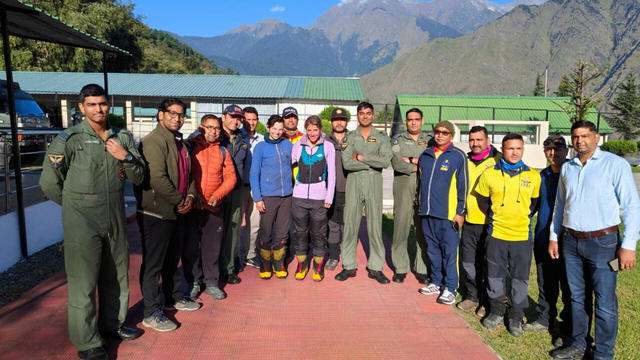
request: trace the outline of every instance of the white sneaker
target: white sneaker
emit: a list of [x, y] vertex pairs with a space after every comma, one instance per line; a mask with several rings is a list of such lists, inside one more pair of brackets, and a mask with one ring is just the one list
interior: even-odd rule
[[437, 302], [443, 304], [452, 305], [455, 301], [455, 295], [452, 293], [447, 289], [445, 289], [442, 294], [438, 297]]
[[440, 293], [440, 287], [432, 283], [431, 283], [424, 287], [419, 289], [419, 292], [424, 295], [435, 295]]

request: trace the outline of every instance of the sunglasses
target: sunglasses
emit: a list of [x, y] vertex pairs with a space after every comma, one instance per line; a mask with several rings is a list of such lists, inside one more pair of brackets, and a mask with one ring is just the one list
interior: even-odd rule
[[442, 135], [447, 136], [451, 134], [452, 133], [448, 131], [436, 130], [434, 131], [434, 135]]

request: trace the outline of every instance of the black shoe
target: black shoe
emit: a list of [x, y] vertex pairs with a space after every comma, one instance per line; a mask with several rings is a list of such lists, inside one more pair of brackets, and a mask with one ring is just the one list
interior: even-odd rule
[[406, 273], [396, 273], [395, 275], [394, 273], [392, 280], [397, 283], [403, 283], [405, 279], [406, 275]]
[[242, 280], [235, 274], [231, 274], [229, 275], [228, 276], [226, 282], [228, 284], [239, 284]]
[[111, 338], [123, 340], [124, 341], [137, 339], [139, 337], [144, 333], [141, 329], [133, 328], [122, 325], [121, 327], [115, 330], [109, 332], [105, 335]]
[[511, 335], [515, 337], [519, 337], [522, 336], [523, 332], [522, 321], [520, 320], [509, 319], [508, 322], [508, 331]]
[[335, 276], [335, 279], [340, 281], [344, 281], [348, 279], [348, 278], [355, 277], [357, 269], [343, 269], [342, 271]]
[[97, 348], [93, 348], [86, 350], [82, 351], [78, 351], [78, 356], [80, 359], [91, 360], [108, 360], [108, 355], [107, 353], [103, 347], [95, 347]]
[[382, 284], [386, 284], [390, 283], [389, 279], [386, 277], [382, 271], [368, 270], [368, 277], [372, 279], [375, 279], [378, 283]]
[[583, 359], [585, 352], [585, 350], [572, 346], [566, 346], [568, 347], [559, 348], [554, 350], [550, 352], [551, 357], [558, 359]]
[[415, 276], [418, 282], [422, 284], [428, 284], [429, 282], [429, 278], [427, 274], [416, 273]]

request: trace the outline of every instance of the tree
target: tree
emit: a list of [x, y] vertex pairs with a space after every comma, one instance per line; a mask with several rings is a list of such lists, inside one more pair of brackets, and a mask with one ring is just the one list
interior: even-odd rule
[[541, 75], [539, 73], [536, 77], [535, 86], [533, 90], [533, 96], [545, 96], [545, 89], [541, 79]]
[[607, 117], [607, 121], [622, 134], [625, 140], [635, 140], [640, 134], [640, 95], [638, 91], [638, 86], [634, 75], [629, 74], [617, 90], [615, 99], [609, 104], [614, 111], [614, 115]]
[[[329, 135], [332, 131], [332, 127], [330, 121], [332, 111], [338, 107], [332, 105], [323, 109], [323, 110], [318, 116], [321, 118], [322, 122], [322, 130], [325, 134]], [[349, 111], [343, 108], [346, 113], [346, 117], [347, 123], [350, 119], [350, 115], [351, 116]]]
[[570, 96], [570, 83], [569, 78], [566, 74], [564, 75], [563, 75], [557, 91], [555, 93], [556, 96], [561, 97], [566, 97]]
[[604, 74], [605, 70], [598, 67], [599, 65], [587, 63], [582, 60], [578, 60], [565, 82], [565, 78], [561, 81], [561, 85], [567, 89], [562, 89], [567, 91], [570, 98], [568, 104], [555, 103], [569, 116], [572, 123], [579, 121], [584, 120], [589, 110], [596, 107], [598, 103], [602, 100], [600, 95], [596, 93], [588, 93], [588, 87], [592, 82]]

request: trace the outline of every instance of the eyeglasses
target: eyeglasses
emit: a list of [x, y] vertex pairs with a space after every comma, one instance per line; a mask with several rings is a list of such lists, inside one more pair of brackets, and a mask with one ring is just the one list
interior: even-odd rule
[[168, 113], [171, 118], [175, 118], [176, 117], [180, 119], [184, 119], [185, 117], [185, 113], [180, 113], [170, 110], [165, 110], [162, 112]]
[[448, 131], [436, 130], [434, 131], [434, 135], [442, 135], [447, 136], [451, 134], [452, 133]]
[[211, 126], [203, 126], [206, 130], [213, 131], [221, 131], [222, 129], [221, 127]]

